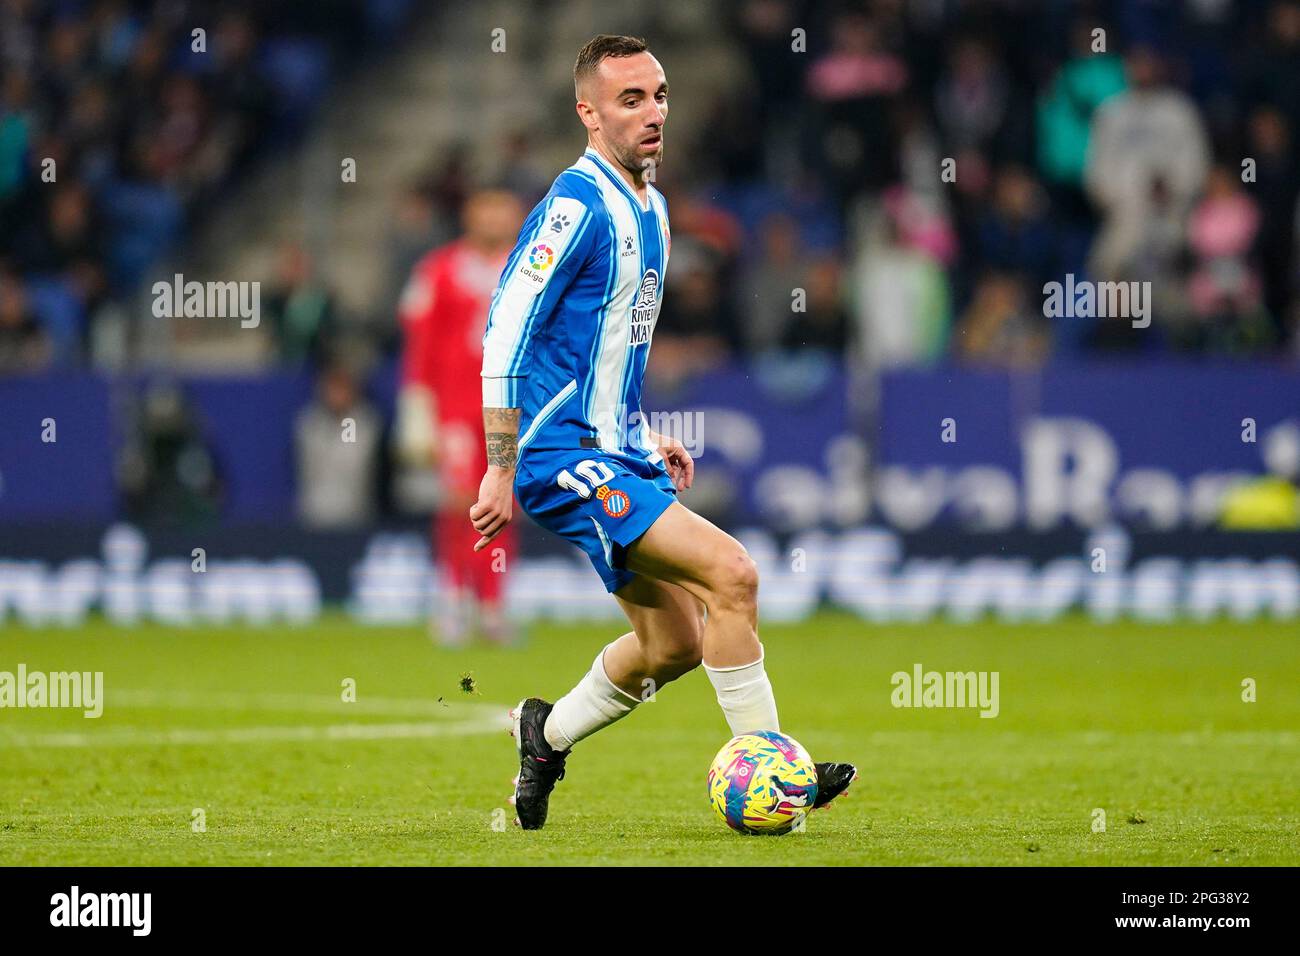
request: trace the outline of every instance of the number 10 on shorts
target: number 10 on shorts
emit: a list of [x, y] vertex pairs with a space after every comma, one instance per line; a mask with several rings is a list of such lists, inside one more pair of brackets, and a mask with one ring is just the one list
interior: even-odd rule
[[574, 469], [584, 482], [564, 468], [556, 477], [556, 482], [559, 487], [576, 492], [582, 499], [590, 499], [594, 489], [611, 481], [615, 476], [615, 472], [605, 463], [588, 459], [577, 464]]

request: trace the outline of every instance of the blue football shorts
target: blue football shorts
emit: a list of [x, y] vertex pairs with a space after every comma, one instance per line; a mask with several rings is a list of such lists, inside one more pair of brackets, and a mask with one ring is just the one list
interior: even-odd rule
[[523, 510], [542, 527], [572, 542], [586, 553], [610, 593], [630, 582], [636, 575], [625, 567], [626, 551], [676, 499], [676, 489], [658, 453], [648, 460], [592, 449], [539, 450], [529, 449], [517, 466], [514, 492]]

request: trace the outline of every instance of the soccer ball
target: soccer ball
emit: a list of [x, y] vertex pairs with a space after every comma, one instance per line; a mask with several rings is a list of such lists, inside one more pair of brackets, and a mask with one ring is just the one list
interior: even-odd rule
[[734, 737], [719, 751], [708, 772], [709, 797], [714, 810], [735, 831], [754, 835], [780, 835], [788, 832], [800, 824], [815, 802], [818, 790], [816, 770], [809, 754], [798, 742], [787, 736], [773, 731], [759, 731]]

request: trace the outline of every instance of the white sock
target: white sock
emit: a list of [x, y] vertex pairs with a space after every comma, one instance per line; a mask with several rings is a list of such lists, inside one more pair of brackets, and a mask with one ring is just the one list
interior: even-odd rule
[[544, 730], [547, 741], [555, 750], [566, 751], [579, 741], [629, 714], [641, 701], [617, 687], [608, 677], [603, 664], [604, 647], [596, 657], [590, 670], [573, 689], [557, 701], [547, 719]]
[[777, 709], [771, 684], [764, 670], [764, 654], [758, 660], [749, 664], [734, 667], [716, 668], [704, 665], [705, 670], [716, 691], [717, 700], [723, 711], [733, 735], [739, 735], [759, 730], [779, 731]]

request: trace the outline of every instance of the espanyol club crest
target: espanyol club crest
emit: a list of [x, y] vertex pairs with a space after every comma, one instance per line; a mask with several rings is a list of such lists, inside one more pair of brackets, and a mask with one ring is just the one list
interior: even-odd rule
[[631, 504], [629, 496], [625, 492], [615, 489], [610, 489], [608, 485], [602, 485], [596, 491], [597, 498], [602, 502], [603, 508], [608, 515], [615, 518], [622, 518], [630, 509]]
[[631, 326], [630, 347], [649, 343], [657, 311], [659, 284], [659, 277], [656, 270], [648, 269], [641, 281], [636, 301], [631, 310]]

